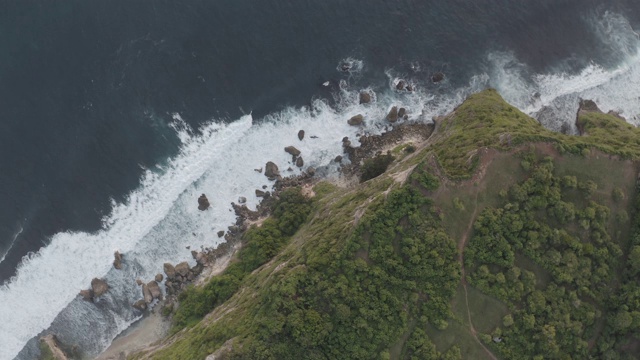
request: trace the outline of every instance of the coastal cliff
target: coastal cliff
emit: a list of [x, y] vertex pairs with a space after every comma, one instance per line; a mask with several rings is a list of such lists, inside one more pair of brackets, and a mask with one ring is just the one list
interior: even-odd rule
[[331, 359], [335, 358], [426, 359], [589, 358], [633, 358], [640, 348], [640, 220], [636, 186], [640, 155], [640, 133], [614, 114], [604, 114], [592, 106], [581, 106], [576, 121], [581, 137], [547, 131], [538, 122], [509, 105], [492, 89], [471, 96], [450, 114], [435, 120], [435, 129], [424, 137], [409, 139], [411, 132], [404, 133], [361, 159], [349, 172], [357, 181], [338, 184], [318, 180], [302, 189], [293, 186], [280, 192], [270, 207], [271, 217], [250, 226], [242, 235], [241, 244], [224, 271], [198, 286], [185, 289], [178, 297], [176, 306], [168, 311], [174, 325], [169, 336], [133, 355], [131, 359]]

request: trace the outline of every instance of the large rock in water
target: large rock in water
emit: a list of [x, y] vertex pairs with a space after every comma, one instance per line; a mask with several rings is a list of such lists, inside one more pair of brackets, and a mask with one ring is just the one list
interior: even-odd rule
[[175, 279], [176, 271], [173, 265], [169, 263], [164, 263], [163, 267], [164, 271], [164, 272], [167, 276], [168, 279], [173, 279], [174, 277]]
[[102, 295], [108, 291], [109, 287], [107, 283], [103, 280], [96, 278], [94, 278], [91, 282], [91, 286], [94, 296], [94, 297], [98, 297]]
[[146, 304], [145, 300], [137, 300], [132, 306], [136, 309], [140, 311], [142, 311], [146, 310], [147, 306], [147, 302]]
[[441, 72], [437, 72], [432, 75], [431, 79], [433, 83], [438, 83], [444, 80], [445, 75]]
[[300, 168], [302, 168], [304, 165], [304, 161], [302, 157], [298, 157], [296, 160], [296, 166]]
[[371, 96], [369, 93], [365, 92], [361, 92], [359, 95], [359, 103], [362, 104], [367, 104], [371, 102]]
[[142, 289], [144, 300], [147, 304], [151, 303], [153, 300], [153, 296], [147, 284], [144, 284], [142, 288]]
[[175, 266], [175, 272], [184, 277], [186, 277], [187, 276], [190, 270], [190, 268], [187, 262], [181, 262]]
[[397, 106], [393, 106], [388, 114], [386, 118], [389, 122], [393, 123], [397, 121], [398, 119], [398, 110]]
[[198, 209], [202, 211], [203, 211], [209, 208], [210, 206], [210, 204], [205, 194], [202, 194], [198, 199]]
[[85, 301], [92, 301], [94, 295], [92, 290], [90, 289], [86, 289], [88, 290], [81, 290], [79, 294], [81, 296], [82, 296]]
[[115, 251], [114, 255], [114, 259], [113, 264], [114, 268], [119, 270], [122, 269], [122, 254], [119, 253], [119, 251]]
[[280, 175], [278, 167], [275, 163], [274, 163], [270, 161], [266, 163], [265, 168], [265, 175], [268, 179], [272, 180], [276, 178]]
[[299, 156], [301, 153], [298, 149], [293, 146], [288, 146], [284, 148], [285, 152], [289, 153], [290, 154], [295, 157]]
[[301, 141], [303, 140], [305, 135], [305, 131], [303, 130], [299, 130], [298, 135], [299, 140]]
[[150, 293], [153, 299], [162, 299], [162, 293], [158, 284], [156, 281], [150, 281], [146, 286]]
[[364, 120], [364, 119], [363, 115], [359, 114], [352, 117], [347, 121], [349, 125], [353, 126], [357, 126], [362, 124]]

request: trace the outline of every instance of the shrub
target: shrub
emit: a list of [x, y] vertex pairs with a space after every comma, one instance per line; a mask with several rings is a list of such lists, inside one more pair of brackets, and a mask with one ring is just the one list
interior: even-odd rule
[[360, 179], [361, 183], [374, 178], [382, 174], [386, 171], [388, 167], [395, 159], [391, 154], [388, 153], [384, 155], [376, 155], [375, 157], [365, 160], [362, 166], [362, 173]]

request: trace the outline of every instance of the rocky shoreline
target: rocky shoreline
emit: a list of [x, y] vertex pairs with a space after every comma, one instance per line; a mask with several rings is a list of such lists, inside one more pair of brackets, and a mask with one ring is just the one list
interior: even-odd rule
[[[214, 248], [205, 248], [200, 251], [190, 251], [196, 263], [192, 268], [187, 261], [176, 264], [165, 263], [162, 270], [154, 278], [146, 282], [140, 279], [135, 280], [140, 287], [141, 298], [130, 306], [146, 315], [142, 320], [133, 335], [123, 335], [141, 337], [140, 331], [157, 331], [158, 319], [149, 320], [154, 324], [149, 330], [144, 324], [146, 319], [160, 316], [158, 312], [170, 312], [177, 303], [179, 294], [189, 285], [205, 283], [210, 277], [222, 271], [238, 249], [242, 246], [243, 234], [250, 226], [269, 216], [272, 208], [282, 191], [292, 187], [310, 187], [320, 179], [316, 177], [316, 169], [308, 167], [298, 175], [286, 177], [281, 176], [278, 166], [269, 160], [263, 168], [255, 169], [274, 182], [272, 192], [261, 189], [255, 189], [256, 196], [262, 199], [254, 211], [245, 206], [246, 198], [240, 196], [238, 203], [232, 202], [231, 206], [236, 216], [236, 222], [225, 231], [220, 231], [213, 236], [224, 237], [225, 241]], [[389, 123], [387, 131], [379, 135], [364, 134], [359, 137], [360, 146], [354, 146], [349, 138], [343, 138], [343, 154], [337, 154], [333, 162], [339, 164], [340, 176], [350, 182], [358, 178], [362, 165], [365, 160], [381, 154], [381, 152], [408, 140], [422, 141], [428, 139], [435, 126], [431, 123], [415, 123], [399, 121], [406, 118], [406, 109], [393, 106], [386, 119]], [[102, 279], [94, 278], [89, 289], [80, 291], [79, 296], [91, 303], [109, 290], [109, 285]], [[118, 337], [118, 351], [115, 355], [110, 346], [98, 359], [118, 359], [123, 358], [132, 351], [137, 351], [142, 344], [126, 345], [127, 341]], [[301, 151], [292, 145], [283, 149], [292, 156], [292, 163], [301, 168], [305, 166]], [[42, 340], [42, 344], [50, 348], [53, 353], [67, 356], [56, 341]], [[206, 211], [210, 206], [209, 199], [203, 193], [196, 201], [199, 210]], [[113, 264], [115, 269], [121, 269], [125, 255], [115, 251]], [[355, 121], [353, 117], [345, 121], [353, 126], [361, 126], [365, 120], [362, 115], [357, 115]], [[305, 137], [305, 130], [300, 130], [297, 135], [301, 142]], [[372, 101], [364, 92], [360, 101]], [[162, 332], [153, 338], [157, 340], [163, 336]], [[164, 281], [164, 295], [161, 286]], [[165, 326], [164, 332], [168, 331], [168, 326]]]

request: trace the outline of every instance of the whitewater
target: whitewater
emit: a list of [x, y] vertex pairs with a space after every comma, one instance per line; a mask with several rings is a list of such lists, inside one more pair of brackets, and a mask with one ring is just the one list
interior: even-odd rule
[[[141, 317], [130, 306], [143, 295], [135, 279], [148, 281], [161, 271], [164, 262], [192, 261], [190, 250], [215, 246], [221, 241], [215, 234], [233, 224], [236, 219], [230, 205], [242, 196], [247, 198], [247, 206], [254, 209], [259, 201], [254, 191], [274, 184], [254, 169], [264, 168], [266, 161], [276, 162], [283, 176], [300, 174], [283, 147], [292, 145], [299, 149], [307, 167], [314, 167], [327, 176], [339, 176], [338, 165], [331, 160], [342, 153], [342, 138], [346, 136], [353, 140], [363, 133], [382, 133], [387, 125], [384, 119], [392, 105], [406, 107], [410, 121], [430, 122], [432, 117], [449, 113], [469, 95], [489, 87], [496, 88], [508, 102], [541, 121], [548, 128], [559, 131], [564, 123], [573, 126], [579, 98], [593, 99], [603, 111], [615, 110], [636, 126], [640, 121], [640, 45], [637, 34], [621, 15], [606, 12], [594, 25], [594, 30], [621, 60], [613, 67], [592, 64], [579, 71], [570, 72], [560, 67], [554, 73], [534, 74], [510, 52], [488, 52], [485, 70], [472, 77], [466, 86], [452, 89], [446, 79], [440, 86], [443, 92], [430, 91], [417, 80], [388, 69], [389, 84], [385, 89], [364, 89], [352, 87], [348, 80], [340, 82], [334, 95], [336, 102], [332, 107], [322, 100], [314, 100], [309, 107], [291, 107], [255, 122], [250, 113], [228, 124], [213, 120], [196, 131], [188, 127], [179, 114], [175, 114], [173, 126], [182, 143], [179, 154], [165, 163], [147, 170], [138, 187], [122, 203], [112, 202], [112, 211], [103, 221], [102, 230], [94, 233], [64, 232], [54, 235], [47, 246], [23, 259], [14, 277], [0, 289], [0, 359], [11, 359], [17, 356], [29, 341], [48, 329], [70, 344], [76, 344], [93, 356], [106, 348], [116, 336]], [[105, 278], [111, 289], [94, 304], [79, 299], [78, 292], [89, 287], [93, 277]], [[401, 77], [417, 85], [417, 90], [411, 93], [395, 91], [395, 84]], [[364, 91], [375, 91], [374, 104], [358, 104], [358, 93]], [[365, 115], [365, 127], [359, 128], [348, 126], [346, 120], [357, 114]], [[213, 206], [206, 211], [197, 210], [197, 197], [205, 193]], [[113, 253], [117, 250], [124, 254], [124, 269], [112, 269]], [[356, 65], [351, 70], [355, 77], [366, 64], [359, 60], [347, 59]], [[305, 140], [300, 141], [297, 137], [298, 130], [306, 130]], [[19, 357], [29, 358], [29, 349]]]

